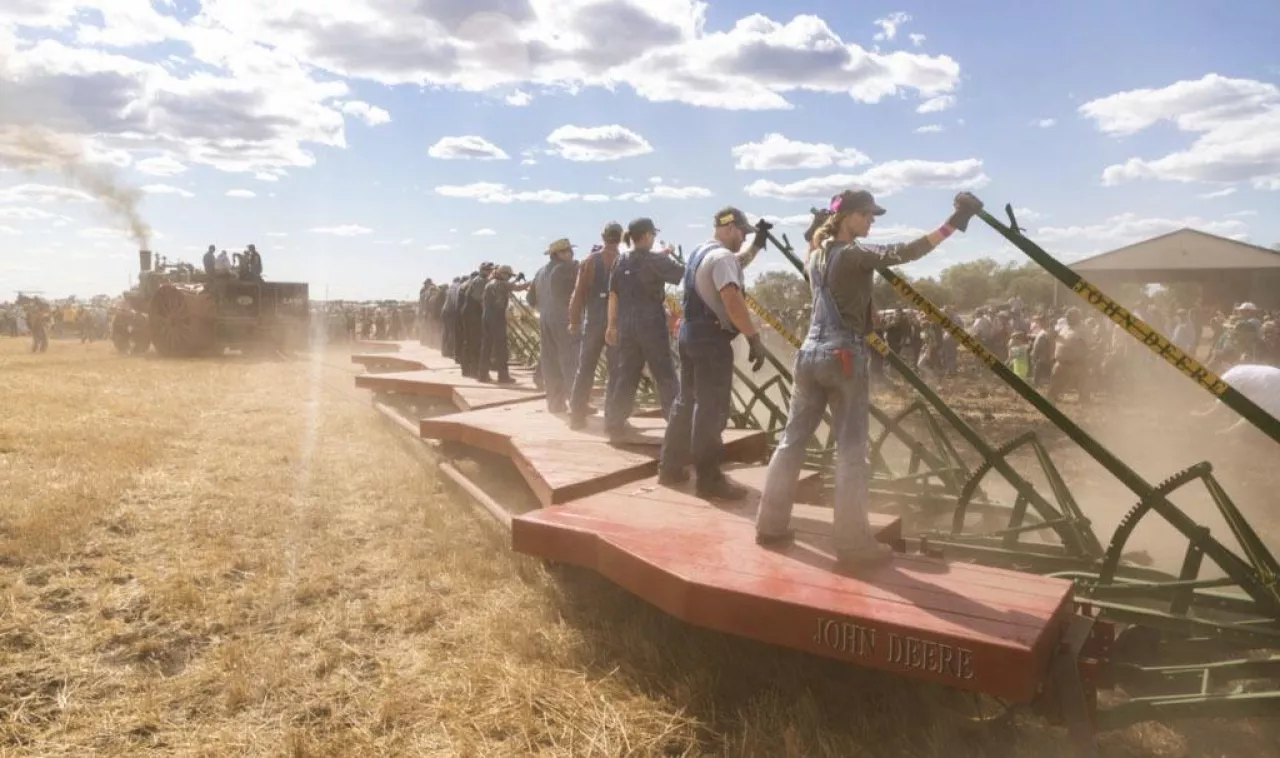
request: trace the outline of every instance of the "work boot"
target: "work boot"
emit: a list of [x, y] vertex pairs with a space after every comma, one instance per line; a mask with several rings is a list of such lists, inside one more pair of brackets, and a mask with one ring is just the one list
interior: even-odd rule
[[720, 472], [713, 476], [709, 477], [698, 476], [696, 491], [698, 498], [731, 501], [743, 500], [747, 495], [749, 491], [744, 487], [733, 483]]
[[516, 380], [508, 374], [498, 376], [496, 382], [497, 384], [506, 385], [515, 384]]
[[795, 531], [792, 529], [788, 529], [779, 534], [770, 534], [757, 532], [755, 541], [758, 545], [768, 548], [781, 548], [789, 546], [794, 543], [795, 537]]
[[876, 542], [869, 549], [853, 551], [837, 551], [837, 565], [840, 569], [853, 572], [866, 571], [886, 565], [893, 559], [893, 549], [888, 545]]
[[659, 473], [658, 482], [659, 485], [672, 487], [684, 484], [688, 482], [690, 477], [687, 471], [683, 466], [677, 469], [661, 469]]

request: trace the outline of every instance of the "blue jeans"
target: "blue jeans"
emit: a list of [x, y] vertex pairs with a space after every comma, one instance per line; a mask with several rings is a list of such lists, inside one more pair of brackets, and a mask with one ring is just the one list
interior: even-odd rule
[[656, 384], [664, 419], [668, 417], [678, 392], [678, 386], [665, 319], [661, 321], [640, 321], [620, 327], [616, 356], [617, 382], [611, 382], [606, 399], [605, 424], [607, 430], [618, 431], [624, 428], [634, 409], [636, 394], [646, 363]]
[[[585, 414], [588, 406], [591, 391], [594, 385], [596, 369], [598, 365], [601, 353], [605, 352], [608, 370], [607, 381], [611, 387], [617, 380], [616, 359], [616, 349], [605, 344], [605, 323], [597, 324], [589, 321], [583, 329], [577, 375], [573, 382], [571, 397], [569, 404], [570, 413]], [[606, 398], [610, 394], [606, 391]]]
[[569, 392], [577, 372], [579, 349], [579, 338], [569, 333], [567, 320], [563, 322], [555, 322], [542, 318], [540, 322], [540, 359], [541, 373], [548, 408], [553, 414], [566, 411]]
[[666, 427], [661, 455], [661, 469], [663, 473], [674, 474], [693, 462], [699, 482], [708, 483], [721, 476], [720, 467], [723, 457], [722, 433], [727, 425], [731, 411], [734, 356], [732, 337], [715, 326], [716, 334], [688, 337], [682, 336], [679, 342], [680, 370], [679, 394], [671, 409]]
[[[806, 342], [796, 356], [793, 393], [787, 426], [769, 464], [757, 521], [757, 532], [775, 536], [787, 531], [807, 444], [813, 437], [829, 405], [836, 448], [834, 466], [834, 515], [833, 538], [837, 552], [861, 553], [873, 548], [875, 539], [868, 518], [869, 492], [868, 435], [869, 431], [869, 359], [864, 345], [829, 345]], [[836, 347], [852, 351], [852, 376], [846, 376]]]

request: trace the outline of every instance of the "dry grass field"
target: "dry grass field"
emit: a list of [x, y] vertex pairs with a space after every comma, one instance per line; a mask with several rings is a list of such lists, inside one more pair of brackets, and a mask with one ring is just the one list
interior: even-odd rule
[[[1062, 733], [1027, 716], [1003, 731], [975, 732], [959, 713], [960, 699], [942, 690], [687, 628], [603, 582], [512, 555], [499, 532], [436, 479], [428, 449], [382, 418], [352, 385], [353, 369], [342, 352], [294, 361], [218, 360], [179, 362], [117, 357], [108, 345], [53, 341], [47, 355], [29, 356], [25, 340], [0, 341], [0, 756], [742, 756], [1045, 757], [1066, 755]], [[1106, 756], [1277, 755], [1280, 743], [1262, 724], [1240, 721], [1177, 727], [1145, 725], [1104, 737]]]

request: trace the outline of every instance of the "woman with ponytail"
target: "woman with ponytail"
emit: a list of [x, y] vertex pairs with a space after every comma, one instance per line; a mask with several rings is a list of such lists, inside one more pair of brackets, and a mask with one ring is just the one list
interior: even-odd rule
[[757, 543], [767, 547], [787, 546], [794, 540], [790, 518], [805, 449], [829, 407], [836, 444], [833, 538], [838, 565], [847, 569], [868, 568], [888, 562], [892, 549], [875, 541], [868, 517], [869, 485], [868, 442], [869, 414], [869, 361], [865, 336], [872, 327], [872, 286], [876, 269], [921, 259], [957, 230], [966, 230], [968, 222], [983, 206], [970, 192], [956, 195], [953, 215], [938, 229], [911, 242], [879, 246], [859, 241], [868, 235], [876, 218], [885, 213], [869, 192], [848, 190], [833, 198], [828, 210], [818, 212], [806, 236], [810, 243], [807, 270], [813, 297], [813, 314], [809, 332], [795, 359], [793, 392], [787, 426], [770, 462], [757, 520]]

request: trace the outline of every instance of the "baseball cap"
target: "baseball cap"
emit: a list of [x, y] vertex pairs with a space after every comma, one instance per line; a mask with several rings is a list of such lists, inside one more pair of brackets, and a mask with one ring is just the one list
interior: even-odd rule
[[733, 225], [744, 231], [751, 231], [753, 228], [741, 210], [730, 206], [722, 209], [715, 214], [714, 220], [715, 226], [719, 227]]
[[648, 233], [656, 233], [659, 231], [651, 218], [644, 217], [632, 220], [628, 226], [628, 232], [633, 238]]
[[887, 211], [875, 202], [873, 195], [865, 190], [846, 190], [832, 198], [829, 208], [832, 212], [847, 211], [857, 211], [868, 212], [874, 215], [882, 215]]
[[623, 233], [623, 227], [617, 222], [609, 222], [604, 228], [602, 234], [602, 238], [606, 240], [620, 240]]

